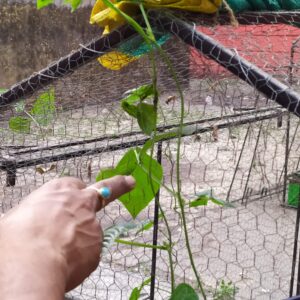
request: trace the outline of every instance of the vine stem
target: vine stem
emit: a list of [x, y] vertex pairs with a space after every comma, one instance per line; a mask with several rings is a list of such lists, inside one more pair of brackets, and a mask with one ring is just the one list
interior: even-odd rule
[[176, 87], [180, 96], [180, 101], [181, 105], [180, 112], [180, 123], [177, 142], [176, 168], [177, 190], [177, 195], [179, 203], [181, 214], [182, 224], [184, 229], [185, 239], [187, 249], [191, 265], [197, 281], [198, 287], [200, 288], [202, 295], [205, 300], [207, 299], [201, 280], [196, 268], [191, 248], [189, 238], [186, 222], [185, 210], [184, 209], [185, 202], [181, 195], [180, 167], [180, 156], [181, 142], [183, 130], [184, 114], [185, 110], [184, 103], [184, 98], [177, 76], [175, 71], [168, 57], [159, 46], [159, 51], [162, 56], [165, 60], [172, 76], [176, 84]]
[[[181, 214], [182, 223], [184, 230], [185, 240], [188, 253], [191, 265], [197, 281], [198, 287], [200, 288], [202, 295], [205, 300], [207, 299], [201, 280], [196, 268], [192, 252], [190, 245], [189, 237], [187, 228], [185, 212], [184, 207], [185, 202], [181, 195], [180, 165], [180, 157], [181, 141], [183, 132], [184, 114], [185, 110], [184, 103], [184, 97], [176, 74], [170, 61], [168, 57], [157, 43], [156, 44], [154, 38], [154, 44], [165, 61], [176, 84], [176, 87], [180, 96], [180, 124], [179, 128], [177, 144], [176, 167], [177, 192], [177, 196], [180, 208]], [[151, 26], [146, 13], [142, 4], [140, 6], [146, 25], [148, 29], [148, 34], [154, 36]]]
[[28, 111], [24, 110], [24, 112], [36, 125], [39, 129], [41, 133], [43, 141], [45, 138], [44, 133], [42, 128], [41, 126], [36, 120]]
[[[168, 247], [168, 256], [170, 268], [171, 280], [171, 293], [175, 288], [175, 279], [174, 264], [172, 256], [173, 248], [172, 237], [170, 227], [164, 212], [159, 202], [158, 204], [159, 208], [166, 226], [169, 244]], [[157, 78], [157, 71], [154, 54], [152, 47], [152, 44], [148, 45], [151, 47], [150, 58], [152, 65], [153, 75], [152, 79], [154, 91], [154, 99], [153, 103], [157, 115], [158, 105], [158, 101]], [[156, 48], [161, 48], [157, 43], [149, 21], [143, 5], [141, 2], [139, 6], [145, 22], [147, 29], [147, 33], [152, 42]], [[152, 139], [155, 140], [157, 133], [157, 124], [156, 124], [154, 132]], [[154, 148], [154, 143], [152, 144], [150, 157], [153, 158]], [[151, 159], [149, 170], [149, 177], [152, 178], [151, 169], [151, 165], [152, 161]], [[154, 190], [153, 187], [152, 180], [150, 180], [152, 190]]]
[[170, 267], [171, 285], [171, 291], [173, 292], [175, 288], [175, 279], [174, 264], [172, 256], [173, 252], [173, 247], [172, 236], [169, 224], [165, 215], [165, 213], [160, 204], [158, 204], [163, 219], [166, 226], [169, 243], [169, 248], [167, 249], [168, 253], [168, 258], [170, 263]]
[[[184, 201], [181, 195], [180, 169], [180, 151], [181, 139], [183, 131], [184, 109], [184, 100], [182, 91], [178, 80], [175, 72], [168, 58], [158, 44], [156, 43], [151, 26], [146, 13], [141, 3], [140, 6], [148, 29], [146, 34], [142, 27], [132, 18], [123, 12], [119, 9], [112, 3], [108, 0], [103, 0], [104, 3], [125, 18], [126, 21], [130, 23], [136, 30], [145, 40], [152, 51], [152, 45], [155, 45], [161, 55], [165, 60], [171, 73], [174, 80], [175, 80], [177, 89], [180, 95], [181, 104], [180, 123], [178, 139], [177, 146], [176, 171], [177, 179], [177, 196], [179, 203], [181, 214], [182, 223], [184, 228], [185, 240], [191, 265], [196, 277], [198, 285], [205, 300], [207, 299], [199, 276], [197, 272], [192, 253], [190, 245], [188, 233], [186, 224], [186, 220], [184, 206]], [[150, 37], [151, 33], [154, 40]], [[153, 149], [152, 152], [153, 155]]]
[[139, 247], [155, 249], [163, 250], [167, 251], [168, 249], [168, 247], [166, 246], [161, 246], [149, 244], [140, 243], [136, 242], [128, 241], [120, 239], [116, 239], [115, 242], [122, 244], [134, 246]]

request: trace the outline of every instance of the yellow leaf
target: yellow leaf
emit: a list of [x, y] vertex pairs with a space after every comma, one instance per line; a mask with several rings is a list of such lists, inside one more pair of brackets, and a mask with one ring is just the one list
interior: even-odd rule
[[138, 59], [138, 57], [133, 57], [117, 51], [112, 51], [114, 52], [110, 52], [103, 55], [99, 58], [98, 59], [101, 65], [108, 69], [113, 70], [119, 70], [130, 63], [130, 62], [134, 61]]
[[54, 165], [53, 163], [49, 168], [37, 167], [36, 168], [36, 172], [37, 172], [42, 175], [45, 173], [49, 172], [55, 169], [56, 167], [55, 163]]

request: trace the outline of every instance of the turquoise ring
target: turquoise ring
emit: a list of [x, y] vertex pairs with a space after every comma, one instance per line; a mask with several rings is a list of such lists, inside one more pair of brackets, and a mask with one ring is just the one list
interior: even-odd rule
[[107, 187], [101, 187], [98, 191], [99, 195], [100, 195], [105, 199], [106, 199], [110, 198], [111, 194], [111, 190]]
[[89, 186], [88, 189], [91, 189], [96, 191], [99, 197], [98, 197], [101, 202], [101, 207], [104, 207], [105, 206], [103, 202], [105, 200], [111, 197], [112, 193], [110, 188], [106, 187], [102, 187], [98, 189], [97, 188], [93, 186]]

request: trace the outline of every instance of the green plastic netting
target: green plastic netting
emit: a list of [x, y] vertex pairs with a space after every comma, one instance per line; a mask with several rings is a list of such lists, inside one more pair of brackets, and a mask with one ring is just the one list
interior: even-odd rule
[[233, 10], [234, 12], [249, 11], [265, 11], [263, 10], [269, 11], [290, 10], [295, 10], [300, 9], [300, 0], [227, 0], [228, 3]]

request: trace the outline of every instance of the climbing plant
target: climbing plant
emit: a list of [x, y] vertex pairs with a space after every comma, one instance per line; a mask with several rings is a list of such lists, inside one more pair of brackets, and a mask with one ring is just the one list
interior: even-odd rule
[[[193, 287], [184, 282], [177, 282], [174, 274], [173, 243], [170, 227], [163, 208], [159, 205], [160, 215], [165, 225], [167, 233], [166, 241], [159, 245], [152, 245], [122, 240], [118, 238], [123, 231], [109, 228], [105, 239], [104, 248], [112, 245], [111, 241], [132, 246], [161, 249], [168, 252], [169, 265], [171, 277], [171, 284], [170, 299], [175, 300], [180, 299], [197, 300], [200, 294], [203, 299], [207, 299], [204, 287], [195, 263], [190, 244], [190, 239], [187, 228], [186, 217], [186, 208], [206, 205], [211, 202], [217, 205], [222, 205], [226, 203], [214, 198], [211, 193], [196, 195], [194, 199], [189, 201], [183, 197], [181, 188], [180, 167], [180, 154], [182, 137], [185, 129], [184, 124], [185, 109], [183, 93], [176, 74], [168, 56], [161, 47], [157, 40], [155, 30], [151, 27], [143, 1], [134, 1], [144, 20], [144, 27], [138, 24], [134, 18], [122, 11], [118, 5], [106, 0], [102, 0], [102, 4], [112, 12], [131, 25], [142, 38], [146, 45], [151, 67], [151, 83], [137, 87], [121, 100], [121, 107], [126, 113], [136, 120], [142, 132], [150, 137], [142, 147], [135, 147], [128, 150], [114, 168], [101, 170], [97, 176], [97, 181], [117, 175], [132, 175], [136, 181], [136, 186], [134, 190], [119, 199], [132, 217], [136, 218], [141, 211], [147, 207], [154, 198], [160, 188], [166, 189], [176, 200], [176, 206], [179, 210], [184, 237], [190, 263], [197, 285]], [[155, 56], [156, 52], [166, 64], [169, 72], [175, 83], [180, 100], [180, 123], [176, 130], [166, 133], [159, 133], [157, 129], [158, 109], [160, 92], [157, 85], [157, 68]], [[176, 185], [170, 187], [163, 183], [163, 169], [161, 165], [154, 157], [155, 144], [164, 139], [171, 138], [177, 138], [176, 161]], [[138, 299], [143, 287], [149, 283], [149, 278], [131, 292], [130, 299]], [[54, 0], [37, 0], [38, 9], [54, 2]], [[67, 0], [66, 3], [71, 5], [74, 11], [80, 4], [82, 0]], [[150, 229], [154, 223], [148, 222], [143, 230]]]

